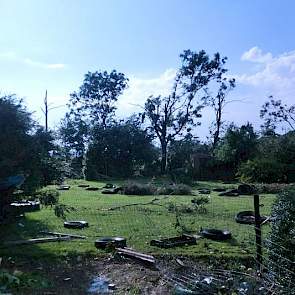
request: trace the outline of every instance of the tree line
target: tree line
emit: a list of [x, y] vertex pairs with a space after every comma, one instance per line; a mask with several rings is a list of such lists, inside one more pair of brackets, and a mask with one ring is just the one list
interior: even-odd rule
[[[132, 177], [135, 173], [148, 176], [168, 174], [189, 179], [198, 178], [234, 178], [238, 177], [244, 181], [279, 182], [294, 182], [295, 138], [295, 106], [288, 106], [272, 97], [258, 111], [265, 124], [256, 132], [250, 122], [239, 127], [234, 124], [225, 122], [223, 116], [225, 106], [229, 103], [228, 95], [236, 86], [235, 80], [229, 77], [226, 66], [227, 58], [217, 53], [211, 58], [204, 50], [197, 52], [186, 50], [180, 56], [180, 65], [174, 79], [173, 86], [168, 96], [149, 96], [140, 112], [120, 120], [116, 115], [116, 103], [128, 86], [129, 79], [124, 74], [114, 70], [110, 72], [105, 71], [87, 72], [79, 89], [71, 94], [67, 112], [61, 121], [57, 130], [46, 130], [32, 119], [32, 115], [26, 108], [22, 100], [13, 95], [0, 97], [0, 177], [18, 173], [26, 174], [28, 187], [32, 189], [66, 177], [94, 179], [110, 177]], [[198, 140], [195, 136], [204, 107], [210, 107], [214, 114], [210, 131], [210, 139], [205, 143]], [[200, 155], [207, 160], [201, 164], [204, 173], [200, 176], [195, 174], [193, 158]], [[276, 129], [285, 122], [289, 129], [285, 134], [277, 134]], [[215, 171], [228, 172], [219, 174]]]

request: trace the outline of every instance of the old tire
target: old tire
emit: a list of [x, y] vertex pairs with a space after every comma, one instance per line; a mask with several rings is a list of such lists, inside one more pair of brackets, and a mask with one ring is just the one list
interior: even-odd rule
[[[242, 211], [238, 213], [235, 218], [236, 222], [242, 224], [255, 224], [255, 213], [252, 211]], [[268, 218], [264, 216], [261, 216], [260, 218], [260, 222], [262, 222], [266, 220]]]
[[126, 239], [127, 238], [119, 237], [104, 237], [95, 241], [95, 247], [98, 249], [105, 249], [108, 247], [116, 247], [123, 248], [127, 246]]
[[88, 222], [84, 221], [68, 221], [64, 222], [64, 224], [65, 229], [66, 228], [77, 229], [81, 229], [89, 226]]
[[231, 235], [230, 231], [226, 230], [210, 229], [202, 229], [200, 232], [202, 236], [209, 239], [218, 241], [222, 241], [226, 240], [231, 239]]

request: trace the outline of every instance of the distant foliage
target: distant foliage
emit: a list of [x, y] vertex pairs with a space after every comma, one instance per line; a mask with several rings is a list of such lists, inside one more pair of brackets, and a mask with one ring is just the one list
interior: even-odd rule
[[42, 205], [47, 206], [52, 206], [57, 204], [59, 200], [59, 193], [57, 190], [53, 189], [45, 189], [37, 193], [37, 197], [38, 197]]
[[269, 261], [276, 263], [270, 263], [269, 268], [275, 277], [282, 285], [286, 287], [286, 294], [294, 294], [291, 288], [294, 288], [295, 276], [294, 272], [295, 250], [295, 190], [290, 190], [279, 194], [272, 210], [272, 215], [273, 221], [270, 235], [269, 252]]

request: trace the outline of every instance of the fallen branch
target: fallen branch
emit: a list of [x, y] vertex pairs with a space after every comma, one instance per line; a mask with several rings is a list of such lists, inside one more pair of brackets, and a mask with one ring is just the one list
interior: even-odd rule
[[56, 232], [44, 231], [40, 231], [40, 234], [50, 235], [54, 236], [65, 237], [69, 237], [75, 239], [85, 239], [88, 237], [84, 236], [71, 234], [63, 233]]
[[21, 245], [28, 245], [40, 243], [55, 242], [63, 241], [67, 241], [71, 240], [71, 238], [67, 236], [68, 237], [61, 237], [43, 238], [38, 238], [34, 239], [24, 240], [8, 241], [3, 243], [2, 245], [5, 246], [11, 246], [16, 245], [14, 246]]
[[[121, 209], [126, 207], [137, 206], [154, 205], [163, 206], [164, 208], [164, 205], [158, 204], [154, 202], [159, 201], [167, 198], [170, 196], [166, 196], [160, 199], [158, 198], [154, 198], [152, 201], [145, 203], [133, 203], [119, 206], [113, 207], [107, 209], [103, 209], [103, 210], [110, 211]], [[100, 208], [99, 210], [101, 210]]]

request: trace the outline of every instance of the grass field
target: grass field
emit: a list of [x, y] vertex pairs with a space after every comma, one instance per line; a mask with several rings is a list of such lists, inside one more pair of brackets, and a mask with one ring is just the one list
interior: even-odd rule
[[[156, 196], [159, 200], [153, 205], [142, 205], [125, 207], [117, 210], [107, 211], [113, 207], [136, 203], [147, 203], [155, 198], [155, 196], [104, 195], [97, 191], [88, 191], [76, 185], [83, 183], [98, 187], [102, 187], [105, 183], [99, 182], [76, 181], [72, 180], [67, 182], [71, 185], [70, 191], [61, 191], [60, 203], [74, 207], [76, 210], [67, 214], [67, 220], [85, 220], [89, 222], [89, 227], [82, 230], [65, 229], [61, 218], [56, 217], [52, 208], [44, 208], [37, 212], [27, 213], [24, 219], [15, 224], [7, 226], [1, 226], [1, 239], [10, 240], [40, 237], [39, 231], [44, 230], [73, 233], [87, 236], [87, 240], [75, 240], [60, 242], [0, 249], [1, 256], [28, 257], [32, 258], [45, 257], [59, 257], [75, 255], [99, 255], [105, 253], [94, 248], [94, 242], [97, 238], [105, 236], [121, 236], [126, 237], [128, 246], [147, 253], [184, 255], [200, 257], [246, 257], [254, 254], [254, 226], [237, 224], [234, 219], [237, 212], [244, 210], [253, 210], [253, 196], [229, 197], [221, 197], [213, 191], [210, 196], [210, 202], [206, 205], [207, 213], [182, 213], [180, 219], [181, 225], [197, 233], [201, 227], [208, 228], [229, 229], [232, 233], [233, 239], [227, 242], [216, 242], [203, 239], [194, 246], [177, 247], [169, 250], [156, 248], [149, 245], [150, 240], [154, 238], [175, 236], [181, 232], [175, 226], [176, 220], [175, 213], [167, 211], [168, 204], [178, 204], [191, 205], [192, 196]], [[261, 195], [261, 203], [265, 206], [261, 207], [261, 214], [269, 215], [275, 195]], [[208, 188], [228, 186], [233, 186], [215, 182], [200, 182], [194, 185], [194, 193], [199, 188]], [[270, 227], [266, 224], [263, 228], [263, 234], [267, 234]], [[116, 184], [120, 184], [119, 180], [114, 182]]]

